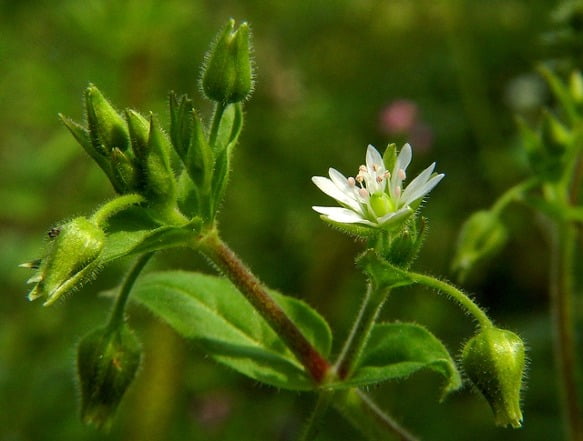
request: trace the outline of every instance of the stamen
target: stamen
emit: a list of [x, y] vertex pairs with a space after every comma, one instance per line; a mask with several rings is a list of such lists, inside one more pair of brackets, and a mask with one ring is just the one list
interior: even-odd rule
[[367, 167], [364, 165], [360, 165], [359, 168], [359, 172], [363, 173], [367, 173], [368, 171]]
[[391, 175], [389, 171], [385, 171], [384, 177], [387, 179], [390, 179]]
[[400, 180], [402, 180], [406, 179], [406, 174], [405, 170], [401, 168], [401, 169], [398, 170], [398, 176]]
[[364, 182], [364, 178], [361, 174], [357, 175], [355, 179], [358, 183], [362, 184], [363, 180]]
[[377, 176], [376, 178], [376, 182], [380, 184], [380, 182], [381, 184], [384, 178], [383, 176]]
[[374, 164], [373, 163], [372, 168], [374, 172], [377, 172], [379, 168], [377, 164]]
[[395, 192], [395, 196], [397, 199], [400, 198], [401, 194], [401, 186], [396, 186], [395, 189], [394, 194]]
[[358, 192], [361, 197], [367, 199], [369, 195], [368, 191], [364, 188], [360, 188]]
[[349, 186], [354, 187], [356, 182], [354, 178], [352, 177], [350, 177], [347, 179]]

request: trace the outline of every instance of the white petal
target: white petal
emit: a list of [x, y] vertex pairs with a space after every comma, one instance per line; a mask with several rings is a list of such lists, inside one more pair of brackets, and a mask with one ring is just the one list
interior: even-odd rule
[[375, 168], [373, 165], [377, 165], [376, 166], [376, 170], [379, 174], [381, 169], [384, 173], [384, 163], [382, 157], [375, 147], [369, 144], [367, 149], [366, 158], [366, 165], [370, 174]]
[[334, 168], [329, 168], [329, 175], [332, 181], [340, 190], [344, 192], [348, 192], [348, 191], [352, 192], [353, 188], [348, 184], [348, 179], [344, 175]]
[[406, 169], [410, 163], [412, 158], [412, 151], [411, 147], [408, 143], [403, 146], [397, 158], [396, 165], [396, 170], [401, 169], [406, 170]]
[[428, 167], [424, 170], [414, 179], [410, 182], [404, 191], [401, 199], [403, 203], [407, 204], [418, 198], [422, 196], [422, 194], [418, 194], [418, 192], [427, 182], [431, 176], [435, 167], [435, 162]]
[[345, 208], [337, 207], [329, 207], [313, 206], [312, 208], [317, 212], [324, 215], [334, 222], [345, 223], [361, 223], [369, 225], [374, 225], [373, 223], [365, 219], [360, 215], [353, 211]]
[[335, 199], [339, 202], [350, 207], [350, 208], [359, 209], [359, 203], [354, 199], [352, 194], [347, 194], [342, 191], [329, 179], [324, 177], [316, 176], [311, 179], [317, 187], [322, 191], [329, 196]]
[[409, 195], [406, 203], [409, 204], [422, 197], [429, 193], [441, 180], [445, 176], [444, 174], [440, 174], [433, 177], [428, 181], [413, 194]]

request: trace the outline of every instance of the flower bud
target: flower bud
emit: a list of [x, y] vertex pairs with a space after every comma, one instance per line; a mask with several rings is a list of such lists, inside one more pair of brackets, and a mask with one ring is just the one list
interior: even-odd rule
[[247, 23], [242, 23], [237, 30], [234, 30], [235, 22], [232, 18], [219, 35], [207, 54], [202, 79], [202, 87], [205, 94], [209, 99], [227, 104], [243, 101], [248, 98], [253, 88], [253, 67], [251, 59], [249, 28]]
[[520, 405], [520, 395], [525, 359], [525, 347], [520, 337], [509, 331], [496, 328], [488, 328], [481, 331], [467, 342], [462, 352], [462, 364], [467, 375], [471, 381], [487, 400], [491, 407], [494, 414], [495, 424], [499, 426], [510, 426], [517, 428], [521, 426], [522, 416]]
[[90, 85], [87, 89], [85, 94], [87, 117], [91, 141], [95, 149], [102, 152], [106, 156], [115, 146], [123, 151], [127, 150], [129, 143], [129, 134], [127, 125], [124, 119], [94, 85]]
[[452, 266], [453, 270], [458, 273], [460, 278], [463, 279], [468, 271], [479, 261], [488, 258], [497, 252], [505, 243], [507, 236], [506, 228], [495, 213], [486, 210], [482, 210], [475, 213], [465, 222], [459, 235], [456, 252]]
[[392, 264], [402, 268], [409, 268], [419, 253], [424, 237], [426, 223], [426, 219], [422, 217], [418, 219], [414, 218], [406, 224], [397, 236], [392, 239], [389, 251], [386, 257]]
[[123, 323], [120, 328], [112, 329], [107, 327], [96, 329], [82, 339], [78, 347], [77, 366], [81, 389], [81, 416], [84, 424], [93, 424], [101, 428], [110, 426], [117, 408], [122, 399], [124, 394], [134, 378], [139, 367], [141, 356], [141, 345], [129, 327]]
[[49, 233], [50, 240], [46, 255], [37, 265], [23, 264], [22, 266], [36, 269], [36, 274], [27, 282], [36, 284], [27, 297], [32, 300], [46, 295], [47, 299], [45, 305], [51, 304], [62, 295], [74, 288], [91, 276], [105, 242], [105, 234], [102, 229], [84, 217], [78, 217], [60, 227], [51, 229]]

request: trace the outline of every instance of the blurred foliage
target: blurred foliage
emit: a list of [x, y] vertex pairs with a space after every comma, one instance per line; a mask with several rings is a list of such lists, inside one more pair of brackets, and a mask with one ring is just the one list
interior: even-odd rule
[[[516, 139], [513, 115], [532, 116], [547, 94], [531, 68], [553, 48], [541, 35], [552, 28], [551, 3], [545, 0], [493, 0], [485, 3], [466, 0], [323, 0], [308, 2], [177, 0], [1, 1], [0, 6], [0, 240], [0, 276], [3, 288], [0, 305], [0, 441], [129, 439], [152, 440], [293, 440], [309, 409], [311, 396], [279, 392], [257, 384], [208, 360], [198, 348], [190, 346], [139, 308], [132, 308], [130, 320], [145, 344], [144, 364], [108, 436], [85, 427], [79, 420], [74, 363], [75, 347], [81, 336], [104, 321], [109, 302], [97, 293], [117, 285], [125, 267], [111, 268], [81, 292], [48, 309], [25, 301], [27, 273], [16, 266], [38, 254], [45, 232], [58, 221], [90, 212], [93, 206], [113, 194], [107, 180], [57, 120], [58, 111], [81, 120], [81, 93], [89, 82], [95, 83], [117, 106], [156, 111], [167, 122], [166, 98], [169, 90], [194, 94], [202, 112], [210, 110], [198, 92], [198, 73], [208, 42], [229, 17], [251, 22], [258, 71], [256, 92], [246, 107], [247, 120], [235, 158], [234, 171], [221, 217], [222, 234], [269, 286], [302, 297], [322, 313], [337, 330], [336, 352], [359, 302], [364, 285], [352, 262], [361, 247], [323, 224], [309, 206], [329, 202], [310, 182], [311, 175], [323, 175], [331, 164], [351, 174], [369, 142], [381, 149], [389, 142], [412, 141], [418, 168], [434, 160], [447, 177], [432, 194], [424, 214], [431, 219], [431, 230], [416, 268], [436, 274], [447, 274], [458, 229], [468, 214], [491, 203], [504, 189], [523, 175], [527, 165]], [[546, 240], [526, 209], [508, 216], [510, 245], [496, 261], [476, 272], [466, 285], [497, 322], [521, 334], [529, 342], [530, 376], [524, 399], [525, 427], [517, 432], [495, 428], [486, 402], [467, 389], [438, 404], [437, 376], [423, 372], [404, 382], [383, 385], [371, 393], [410, 430], [429, 440], [560, 440], [547, 313]], [[384, 316], [423, 323], [445, 341], [455, 355], [473, 326], [455, 307], [423, 290], [404, 288], [391, 294]], [[167, 252], [149, 267], [211, 269], [192, 253]], [[385, 120], [387, 108], [400, 99], [415, 105], [417, 125], [396, 127]], [[360, 439], [343, 420], [331, 412], [321, 439]]]

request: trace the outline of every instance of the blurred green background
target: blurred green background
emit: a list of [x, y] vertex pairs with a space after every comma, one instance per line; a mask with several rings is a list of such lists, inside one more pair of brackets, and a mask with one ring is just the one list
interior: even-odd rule
[[[200, 65], [209, 41], [229, 17], [252, 23], [258, 69], [256, 91], [246, 108], [246, 125], [234, 160], [234, 172], [220, 219], [224, 237], [268, 285], [305, 299], [325, 316], [336, 331], [337, 351], [362, 296], [363, 282], [352, 263], [362, 246], [324, 225], [310, 207], [332, 203], [309, 181], [312, 175], [325, 175], [329, 166], [354, 175], [369, 142], [382, 150], [388, 142], [411, 142], [415, 154], [410, 176], [434, 161], [447, 177], [432, 193], [424, 212], [432, 228], [415, 269], [447, 276], [459, 226], [471, 212], [490, 204], [501, 192], [527, 174], [528, 167], [515, 135], [513, 114], [531, 115], [548, 96], [532, 67], [546, 55], [540, 35], [551, 28], [550, 13], [556, 4], [547, 0], [418, 0], [220, 1], [186, 0], [80, 1], [68, 0], [0, 0], [0, 347], [0, 441], [109, 440], [293, 440], [312, 404], [310, 395], [280, 391], [257, 384], [217, 364], [139, 308], [130, 308], [130, 321], [144, 342], [146, 354], [139, 378], [126, 397], [111, 432], [107, 436], [79, 423], [78, 397], [74, 371], [75, 346], [82, 335], [104, 322], [110, 303], [96, 294], [118, 283], [129, 261], [106, 269], [95, 283], [49, 309], [25, 300], [27, 272], [16, 266], [39, 255], [47, 230], [60, 220], [87, 213], [113, 193], [109, 183], [56, 118], [59, 112], [82, 120], [82, 92], [91, 81], [118, 106], [154, 111], [167, 122], [166, 96], [169, 90], [190, 93], [204, 113], [210, 109], [197, 90]], [[424, 372], [402, 382], [383, 384], [369, 392], [410, 430], [426, 440], [561, 440], [547, 309], [547, 241], [539, 220], [518, 205], [505, 219], [512, 235], [509, 245], [495, 261], [482, 265], [464, 285], [497, 323], [524, 336], [530, 348], [529, 382], [523, 398], [525, 420], [523, 430], [496, 429], [485, 401], [467, 387], [439, 404], [439, 377]], [[471, 336], [473, 325], [465, 315], [441, 297], [425, 290], [407, 288], [395, 291], [384, 312], [385, 318], [425, 323], [457, 355], [463, 341]], [[206, 263], [188, 251], [162, 253], [148, 269], [175, 267], [210, 271]], [[327, 418], [321, 440], [358, 440], [361, 436], [333, 412]]]

